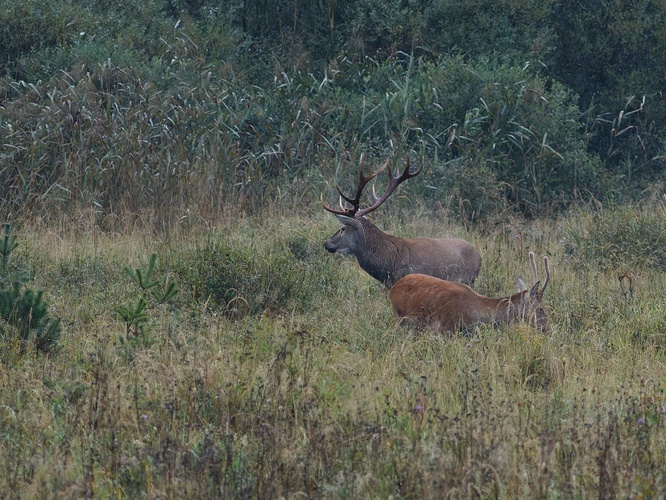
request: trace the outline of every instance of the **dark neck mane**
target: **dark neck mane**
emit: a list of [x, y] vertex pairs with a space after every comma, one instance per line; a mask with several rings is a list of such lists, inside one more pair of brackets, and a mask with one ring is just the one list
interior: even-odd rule
[[389, 279], [389, 274], [401, 263], [400, 247], [399, 238], [385, 233], [368, 220], [364, 218], [357, 219], [361, 222], [363, 230], [363, 240], [362, 251], [357, 256], [359, 264], [365, 271], [376, 279], [384, 283]]

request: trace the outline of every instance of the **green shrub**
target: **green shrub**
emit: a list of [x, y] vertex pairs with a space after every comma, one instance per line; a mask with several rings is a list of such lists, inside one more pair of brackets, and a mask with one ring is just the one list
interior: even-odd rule
[[227, 241], [210, 241], [203, 246], [180, 256], [175, 268], [185, 290], [190, 290], [194, 299], [201, 303], [223, 311], [229, 318], [241, 318], [266, 312], [304, 311], [312, 305], [313, 298], [321, 295], [321, 289], [329, 287], [335, 282], [335, 270], [332, 266], [320, 265], [317, 270], [317, 256], [313, 254], [311, 246], [304, 238], [294, 237], [288, 241], [285, 249], [278, 245], [260, 248], [253, 244], [246, 244]]
[[17, 354], [22, 355], [30, 345], [39, 351], [47, 353], [56, 351], [61, 332], [60, 319], [53, 319], [48, 312], [49, 305], [43, 298], [43, 291], [35, 291], [24, 286], [28, 278], [26, 273], [19, 270], [13, 270], [10, 266], [9, 257], [17, 245], [15, 238], [10, 236], [10, 225], [5, 225], [4, 237], [0, 244], [0, 340], [2, 344], [3, 357], [12, 357]]
[[504, 193], [507, 204], [528, 216], [552, 213], [570, 205], [582, 191], [602, 199], [607, 190], [608, 182], [603, 165], [587, 152], [579, 134], [580, 113], [571, 94], [564, 88], [556, 84], [549, 84], [537, 75], [511, 67], [496, 69], [481, 64], [476, 67], [484, 76], [484, 84], [480, 90], [478, 104], [466, 113], [464, 120], [451, 134], [451, 144], [472, 170], [489, 169], [497, 179], [497, 189]]

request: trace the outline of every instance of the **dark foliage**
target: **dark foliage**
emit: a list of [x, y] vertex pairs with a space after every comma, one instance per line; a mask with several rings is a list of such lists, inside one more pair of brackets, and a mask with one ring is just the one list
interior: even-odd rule
[[287, 243], [288, 251], [276, 251], [222, 241], [209, 243], [204, 247], [196, 249], [175, 264], [175, 270], [184, 289], [188, 290], [196, 302], [224, 312], [226, 316], [236, 319], [267, 313], [283, 313], [289, 311], [307, 311], [313, 300], [312, 289], [328, 289], [340, 279], [330, 260], [324, 265], [312, 251], [311, 245], [306, 241], [296, 237]]
[[510, 209], [531, 216], [555, 213], [581, 200], [634, 200], [646, 189], [660, 191], [664, 178], [666, 106], [660, 88], [666, 50], [665, 8], [652, 2], [638, 6], [625, 0], [571, 5], [550, 1], [455, 2], [450, 0], [263, 1], [154, 0], [147, 2], [76, 2], [72, 0], [47, 4], [7, 2], [0, 4], [0, 54], [6, 62], [0, 86], [3, 112], [0, 124], [0, 206], [9, 216], [54, 206], [95, 206], [101, 212], [155, 210], [167, 227], [192, 208], [214, 212], [223, 198], [256, 210], [280, 197], [314, 200], [348, 157], [356, 161], [362, 152], [375, 159], [417, 151], [427, 166], [424, 184], [413, 188], [429, 202], [445, 204], [468, 221], [495, 217]]

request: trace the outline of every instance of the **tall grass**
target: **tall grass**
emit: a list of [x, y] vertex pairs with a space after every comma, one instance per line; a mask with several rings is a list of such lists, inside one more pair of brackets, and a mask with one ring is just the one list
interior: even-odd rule
[[[470, 336], [444, 336], [432, 331], [414, 332], [396, 328], [385, 290], [351, 260], [324, 253], [321, 242], [338, 224], [326, 213], [216, 220], [210, 231], [190, 230], [165, 241], [132, 229], [114, 233], [23, 226], [17, 251], [21, 263], [30, 266], [35, 286], [46, 290], [51, 308], [63, 321], [61, 348], [57, 357], [25, 356], [19, 364], [0, 368], [2, 439], [0, 443], [0, 489], [21, 496], [182, 496], [267, 497], [303, 495], [317, 497], [425, 497], [663, 496], [666, 449], [664, 375], [666, 329], [663, 270], [646, 266], [631, 298], [623, 293], [616, 275], [591, 259], [585, 267], [574, 263], [566, 234], [594, 230], [599, 221], [577, 218], [529, 223], [516, 219], [472, 233], [425, 212], [399, 218], [388, 206], [377, 223], [397, 234], [458, 235], [474, 241], [485, 260], [477, 287], [492, 296], [510, 293], [516, 275], [530, 276], [527, 251], [550, 256], [553, 276], [544, 300], [551, 326], [543, 335], [521, 325], [480, 329]], [[173, 306], [151, 311], [150, 337], [131, 338], [113, 309], [132, 292], [122, 266], [138, 268], [154, 250], [159, 254], [155, 280], [170, 274], [182, 286]]]
[[311, 203], [323, 192], [335, 193], [327, 183], [364, 154], [368, 161], [379, 162], [392, 155], [399, 161], [409, 154], [428, 165], [421, 180], [415, 181], [412, 188], [433, 204], [446, 206], [456, 218], [472, 222], [485, 221], [515, 210], [530, 216], [557, 213], [582, 198], [595, 197], [604, 201], [615, 193], [610, 187], [614, 179], [595, 156], [589, 154], [579, 128], [570, 125], [582, 119], [572, 95], [560, 85], [550, 84], [534, 71], [446, 57], [436, 61], [403, 53], [354, 61], [341, 56], [322, 72], [281, 71], [261, 86], [247, 82], [234, 64], [207, 60], [205, 50], [194, 42], [195, 28], [177, 26], [162, 36], [149, 63], [137, 49], [83, 41], [61, 54], [61, 66], [35, 82], [4, 77], [0, 82], [0, 94], [4, 95], [0, 153], [0, 206], [9, 221], [36, 210], [46, 213], [92, 208], [107, 225], [109, 214], [150, 212], [163, 231], [193, 216], [210, 217], [232, 204], [254, 213], [272, 205]]

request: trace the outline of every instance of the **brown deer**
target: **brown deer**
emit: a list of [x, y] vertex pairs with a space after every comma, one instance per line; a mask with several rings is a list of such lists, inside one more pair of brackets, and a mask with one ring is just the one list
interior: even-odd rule
[[[453, 238], [437, 239], [420, 237], [411, 239], [396, 237], [383, 232], [372, 223], [365, 216], [379, 207], [403, 181], [420, 174], [422, 167], [414, 172], [410, 172], [410, 161], [408, 156], [406, 168], [401, 175], [393, 175], [388, 158], [381, 167], [368, 175], [364, 174], [361, 158], [360, 167], [360, 179], [355, 196], [351, 198], [344, 195], [338, 186], [336, 186], [341, 197], [339, 209], [334, 209], [321, 202], [326, 210], [336, 215], [342, 224], [341, 228], [323, 243], [325, 248], [330, 253], [337, 252], [341, 254], [354, 255], [363, 270], [390, 288], [403, 276], [413, 273], [419, 273], [472, 285], [480, 270], [481, 258], [475, 247], [463, 239]], [[361, 197], [364, 187], [386, 168], [390, 180], [382, 197], [377, 197], [373, 188], [374, 202], [369, 206], [361, 208]], [[343, 208], [342, 199], [351, 205], [351, 208]]]
[[459, 329], [465, 329], [479, 323], [492, 324], [512, 323], [518, 321], [524, 321], [544, 331], [547, 321], [546, 313], [541, 303], [544, 292], [549, 283], [550, 273], [548, 258], [544, 256], [544, 262], [546, 275], [544, 285], [540, 289], [534, 253], [530, 252], [529, 257], [535, 283], [529, 291], [520, 275], [516, 281], [517, 293], [506, 298], [493, 298], [482, 296], [466, 285], [419, 274], [410, 274], [399, 280], [389, 292], [393, 310], [399, 323], [408, 322], [420, 327], [432, 327], [443, 332], [453, 332]]

